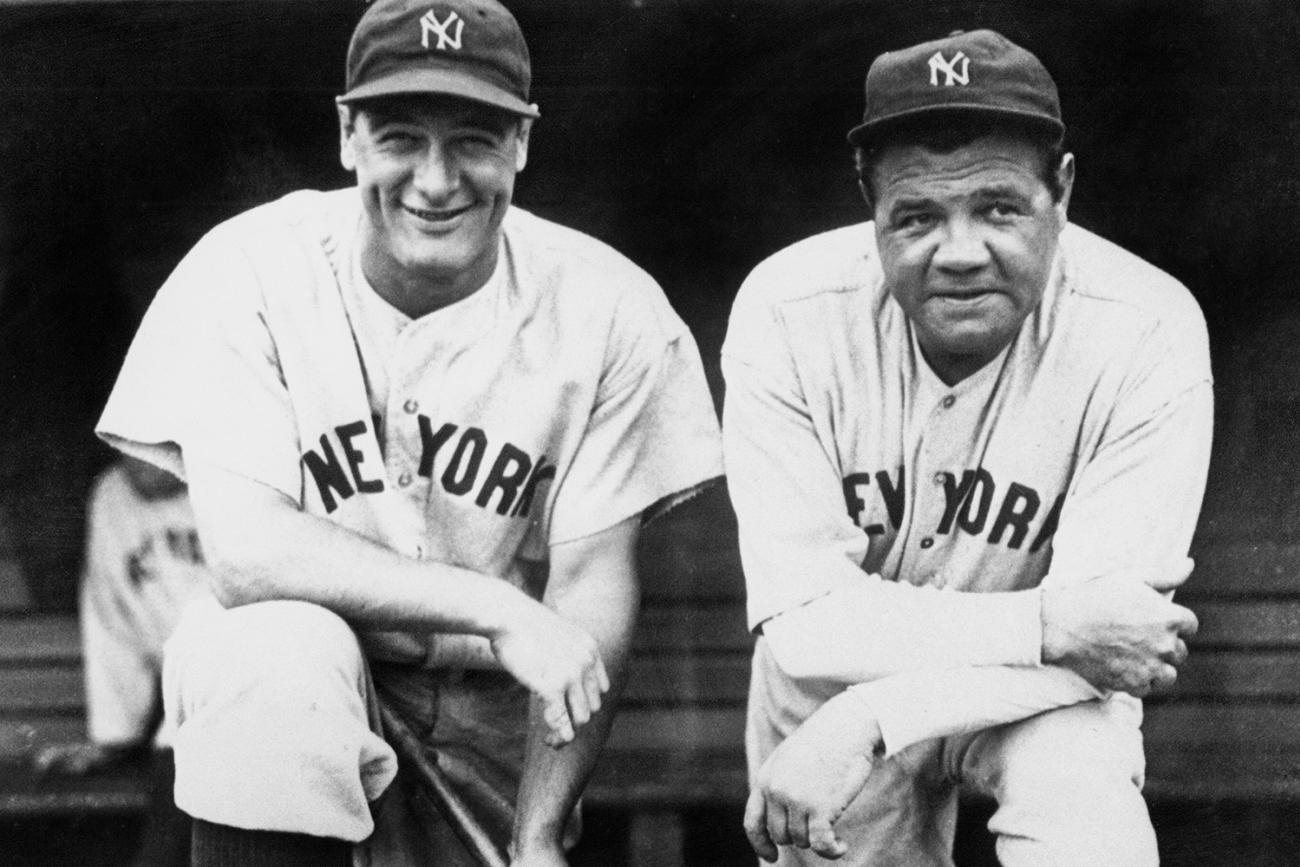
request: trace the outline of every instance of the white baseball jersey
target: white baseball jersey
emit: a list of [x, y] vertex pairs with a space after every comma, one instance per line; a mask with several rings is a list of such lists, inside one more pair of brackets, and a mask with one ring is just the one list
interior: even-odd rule
[[296, 500], [304, 508], [409, 556], [449, 563], [504, 578], [538, 596], [537, 569], [553, 544], [588, 536], [691, 490], [721, 473], [717, 421], [694, 341], [651, 278], [605, 244], [512, 207], [506, 215], [497, 271], [485, 286], [465, 299], [412, 321], [387, 304], [364, 282], [356, 242], [363, 213], [355, 188], [326, 193], [302, 191], [239, 216], [214, 229], [188, 254], [159, 293], [141, 326], [97, 430], [113, 445], [179, 472], [181, 453], [266, 484]]
[[[93, 742], [109, 745], [137, 744], [155, 734], [149, 729], [161, 711], [158, 691], [164, 643], [176, 627], [182, 608], [193, 599], [209, 595], [207, 574], [187, 493], [153, 499], [139, 496], [120, 464], [106, 469], [96, 481], [89, 500], [87, 539], [80, 596], [80, 611], [89, 734]], [[163, 746], [170, 741], [166, 728], [158, 730], [155, 742]]]
[[[1012, 342], [991, 364], [950, 388], [924, 362], [906, 315], [885, 289], [872, 226], [869, 222], [813, 237], [776, 254], [752, 272], [735, 303], [722, 358], [727, 387], [724, 433], [731, 496], [738, 516], [751, 628], [765, 627], [755, 660], [756, 676], [768, 681], [767, 694], [786, 696], [767, 712], [803, 718], [846, 683], [864, 682], [890, 753], [929, 737], [966, 731], [1099, 696], [1081, 677], [1041, 664], [1040, 582], [1080, 580], [1125, 567], [1159, 567], [1186, 555], [1198, 513], [1208, 464], [1212, 414], [1211, 377], [1204, 320], [1189, 293], [1171, 277], [1079, 227], [1067, 226], [1045, 295]], [[846, 633], [856, 637], [833, 684], [797, 683], [771, 657], [778, 644], [812, 646]], [[866, 607], [868, 622], [837, 622]], [[865, 604], [844, 607], [842, 594], [856, 594]]]

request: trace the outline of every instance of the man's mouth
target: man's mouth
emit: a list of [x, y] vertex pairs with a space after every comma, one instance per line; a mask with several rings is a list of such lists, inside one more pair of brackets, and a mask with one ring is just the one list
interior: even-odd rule
[[997, 292], [992, 289], [963, 289], [965, 290], [937, 291], [931, 294], [932, 298], [946, 303], [961, 304], [974, 304], [995, 296]]
[[454, 208], [436, 209], [423, 209], [404, 204], [400, 207], [408, 213], [423, 221], [430, 223], [447, 223], [466, 213], [471, 209], [472, 204]]

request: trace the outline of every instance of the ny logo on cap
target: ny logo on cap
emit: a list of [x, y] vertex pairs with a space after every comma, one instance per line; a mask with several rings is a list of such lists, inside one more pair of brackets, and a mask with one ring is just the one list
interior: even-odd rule
[[[450, 11], [445, 21], [439, 22], [432, 9], [420, 19], [421, 29], [421, 43], [424, 48], [429, 49], [429, 39], [431, 34], [436, 35], [438, 41], [434, 49], [441, 50], [452, 49], [459, 50], [463, 47], [461, 39], [464, 23], [455, 11]], [[455, 24], [454, 35], [447, 31]]]
[[[959, 49], [950, 61], [945, 59], [942, 52], [937, 52], [929, 58], [930, 78], [930, 85], [939, 86], [938, 77], [941, 71], [945, 77], [942, 86], [969, 85], [969, 58]], [[960, 63], [960, 71], [957, 70]]]

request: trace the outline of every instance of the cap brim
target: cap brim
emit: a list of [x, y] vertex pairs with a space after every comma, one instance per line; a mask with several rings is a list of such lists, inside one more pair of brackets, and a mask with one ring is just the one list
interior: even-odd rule
[[337, 103], [346, 104], [379, 97], [412, 94], [434, 94], [458, 97], [492, 106], [525, 117], [536, 118], [540, 116], [537, 107], [522, 100], [507, 91], [494, 87], [480, 79], [450, 70], [430, 69], [408, 70], [368, 82], [336, 98]]
[[1054, 132], [1059, 136], [1064, 134], [1065, 128], [1063, 122], [1048, 115], [989, 106], [981, 104], [948, 104], [919, 107], [872, 120], [851, 129], [847, 136], [849, 143], [862, 148], [889, 130], [909, 120], [946, 115], [971, 117], [976, 116], [997, 117]]

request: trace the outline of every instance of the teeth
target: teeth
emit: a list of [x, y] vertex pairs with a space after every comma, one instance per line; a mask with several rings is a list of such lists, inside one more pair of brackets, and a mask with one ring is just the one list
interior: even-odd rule
[[465, 208], [454, 209], [443, 211], [432, 211], [405, 206], [409, 212], [425, 220], [436, 221], [450, 219], [464, 212]]

